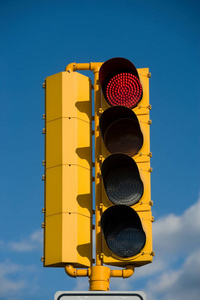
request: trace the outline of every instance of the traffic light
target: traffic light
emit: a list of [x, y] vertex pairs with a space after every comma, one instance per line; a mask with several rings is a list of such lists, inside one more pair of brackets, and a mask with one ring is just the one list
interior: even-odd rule
[[45, 159], [44, 163], [45, 167], [45, 176], [44, 174], [45, 186], [44, 229], [44, 255], [43, 259], [45, 267], [64, 267], [69, 263], [76, 267], [90, 267], [92, 259], [92, 185], [92, 151], [91, 136], [92, 132], [91, 93], [91, 81], [88, 77], [76, 72], [62, 72], [46, 78], [45, 89]]
[[103, 234], [103, 246], [102, 257], [103, 263], [122, 267], [131, 264], [137, 267], [152, 262], [153, 251], [152, 250], [152, 219], [151, 209], [152, 203], [150, 189], [150, 172], [151, 174], [150, 159], [151, 155], [150, 148], [150, 133], [149, 126], [151, 122], [149, 118], [149, 112], [150, 108], [149, 101], [149, 68], [137, 69], [129, 60], [122, 58], [113, 58], [103, 63], [99, 71], [99, 79], [102, 92], [101, 106], [99, 110], [101, 114], [99, 120], [99, 129], [101, 132], [101, 159], [102, 163], [101, 167], [102, 205], [102, 214], [100, 223]]

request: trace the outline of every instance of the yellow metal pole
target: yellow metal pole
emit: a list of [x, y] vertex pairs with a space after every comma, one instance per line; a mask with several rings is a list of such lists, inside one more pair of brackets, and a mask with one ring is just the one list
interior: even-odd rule
[[96, 241], [96, 266], [98, 266], [102, 265], [102, 261], [101, 256], [102, 248], [101, 243], [102, 245], [102, 239], [100, 227], [101, 209], [100, 211], [101, 196], [101, 192], [100, 171], [100, 157], [101, 151], [100, 153], [101, 148], [100, 137], [98, 127], [99, 129], [99, 109], [101, 105], [101, 95], [99, 85], [99, 74], [98, 70], [94, 70], [94, 97], [95, 113], [94, 117], [95, 135], [95, 219]]

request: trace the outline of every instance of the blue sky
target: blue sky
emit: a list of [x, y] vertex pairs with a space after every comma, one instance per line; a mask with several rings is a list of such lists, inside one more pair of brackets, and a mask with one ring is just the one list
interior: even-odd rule
[[137, 269], [130, 279], [111, 279], [111, 290], [141, 290], [146, 292], [148, 300], [190, 299], [195, 300], [199, 299], [200, 289], [200, 236], [199, 137], [200, 90], [199, 86], [200, 74], [200, 40], [199, 1], [172, 0], [164, 1], [110, 0], [94, 1], [42, 0], [28, 1], [0, 0], [0, 32], [1, 36], [0, 61], [1, 66], [0, 81], [1, 116], [0, 121], [1, 192], [0, 201], [0, 299], [10, 300], [37, 299], [52, 299], [55, 292], [61, 290], [88, 290], [87, 278], [78, 279], [68, 278], [63, 269], [43, 268], [40, 259], [42, 255], [42, 230], [40, 226], [43, 220], [41, 210], [43, 203], [42, 161], [44, 157], [42, 129], [44, 125], [42, 118], [44, 111], [44, 92], [41, 86], [47, 76], [63, 71], [70, 62], [96, 62], [119, 56], [131, 60], [137, 68], [149, 67], [151, 73], [150, 88], [151, 118], [153, 122], [151, 126], [152, 176], [152, 187], [153, 213], [155, 220], [153, 225], [155, 258], [153, 264]]

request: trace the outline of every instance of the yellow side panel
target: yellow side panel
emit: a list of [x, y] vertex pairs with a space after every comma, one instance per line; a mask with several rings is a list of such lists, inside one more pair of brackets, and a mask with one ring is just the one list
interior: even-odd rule
[[[76, 267], [81, 267], [90, 266], [90, 262], [92, 258], [91, 247], [91, 233], [88, 229], [91, 225], [91, 219], [82, 215], [78, 214], [70, 213], [60, 213], [46, 218], [45, 235], [46, 239], [45, 250], [45, 266], [60, 267], [64, 267], [67, 263], [71, 263]], [[74, 226], [75, 223], [78, 226]]]
[[91, 120], [91, 80], [87, 77], [79, 73], [75, 72], [70, 73], [66, 72], [61, 72], [46, 78], [46, 122], [52, 121], [61, 117], [74, 117], [79, 118], [88, 122], [92, 121]]
[[44, 266], [63, 266], [67, 263], [72, 263], [78, 266], [89, 266], [92, 258], [91, 253], [92, 245], [91, 241], [92, 195], [92, 154], [91, 133], [92, 129], [91, 100], [91, 80], [82, 74], [76, 73], [61, 72], [46, 78], [45, 109], [46, 118], [45, 123], [46, 134], [45, 137], [45, 230], [44, 243]]
[[89, 169], [91, 168], [91, 143], [90, 145], [91, 137], [91, 124], [87, 122], [77, 118], [60, 118], [46, 123], [46, 168], [55, 167], [62, 164], [76, 164]]
[[46, 216], [48, 216], [62, 212], [79, 213], [89, 217], [91, 216], [92, 203], [91, 202], [91, 180], [90, 182], [91, 175], [91, 171], [83, 167], [76, 165], [61, 165], [56, 167], [47, 169], [46, 172]]

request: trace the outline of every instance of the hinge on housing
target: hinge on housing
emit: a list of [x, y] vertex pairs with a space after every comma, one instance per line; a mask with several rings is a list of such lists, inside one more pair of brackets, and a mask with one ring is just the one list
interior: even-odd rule
[[100, 259], [103, 260], [104, 256], [104, 253], [101, 253], [100, 255]]
[[42, 133], [45, 134], [46, 133], [46, 129], [44, 128], [43, 127]]
[[152, 157], [152, 152], [147, 153], [143, 153], [141, 152], [140, 151], [139, 156], [146, 155], [150, 157]]

